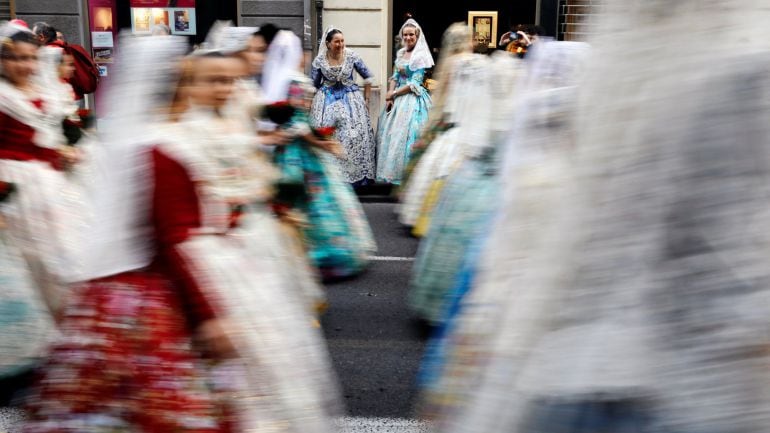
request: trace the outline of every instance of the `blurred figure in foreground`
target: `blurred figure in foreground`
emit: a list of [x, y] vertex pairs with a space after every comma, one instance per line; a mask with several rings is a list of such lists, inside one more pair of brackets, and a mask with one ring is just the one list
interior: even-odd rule
[[66, 141], [61, 128], [63, 118], [56, 100], [48, 90], [37, 81], [39, 42], [27, 28], [8, 23], [0, 27], [0, 195], [2, 199], [0, 206], [0, 271], [3, 289], [0, 295], [0, 405], [5, 405], [27, 387], [33, 369], [45, 353], [48, 344], [54, 336], [54, 319], [67, 299], [66, 283], [79, 279], [80, 263], [77, 252], [81, 243], [77, 235], [83, 211], [77, 189], [66, 174], [72, 162], [65, 148]]
[[[170, 190], [180, 195], [185, 191], [159, 174], [160, 165], [152, 163], [153, 150], [162, 137], [162, 124], [167, 121], [167, 89], [174, 84], [178, 59], [187, 47], [182, 38], [139, 38], [122, 41], [122, 65], [109, 96], [113, 112], [105, 121], [104, 143], [94, 149], [91, 155], [94, 166], [87, 196], [95, 219], [88, 228], [88, 242], [81, 246], [86, 254], [83, 277], [86, 281], [75, 288], [64, 310], [60, 324], [61, 337], [56, 343], [41, 373], [42, 377], [29, 402], [31, 418], [24, 431], [32, 433], [45, 432], [168, 431], [214, 433], [222, 431], [221, 409], [207, 389], [200, 346], [193, 345], [193, 336], [205, 344], [210, 353], [222, 356], [230, 351], [219, 316], [216, 296], [174, 246], [184, 235], [173, 210], [179, 209], [178, 201], [162, 196]], [[157, 64], [157, 58], [167, 59]]]
[[[589, 52], [588, 44], [575, 42], [542, 42], [525, 62], [507, 103], [494, 111], [491, 143], [498, 147], [471, 147], [485, 151], [466, 159], [447, 187], [435, 215], [436, 220], [426, 241], [434, 245], [420, 248], [430, 256], [422, 258], [414, 278], [428, 306], [433, 306], [434, 323], [440, 325], [428, 345], [420, 376], [424, 394], [423, 415], [434, 417], [436, 413], [457, 410], [478, 383], [477, 375], [484, 370], [483, 354], [475, 352], [498, 326], [501, 299], [510, 289], [502, 284], [505, 280], [491, 280], [482, 286], [477, 280], [510, 271], [502, 266], [516, 261], [508, 253], [519, 254], [507, 243], [510, 227], [550, 224], [558, 195], [550, 179], [557, 179], [570, 168], [569, 161], [574, 148], [576, 93]], [[513, 194], [521, 194], [515, 210], [508, 205]], [[526, 196], [536, 197], [538, 206], [527, 206]], [[451, 267], [439, 259], [448, 254]], [[494, 71], [504, 75], [509, 68]], [[500, 124], [509, 119], [508, 129]], [[496, 87], [502, 86], [501, 80], [496, 80]], [[518, 114], [510, 121], [513, 111]], [[491, 225], [491, 231], [482, 230]]]
[[340, 401], [325, 345], [308, 305], [302, 286], [307, 280], [303, 269], [297, 268], [291, 242], [272, 210], [273, 186], [279, 174], [266, 155], [254, 131], [237, 118], [229, 118], [224, 113], [243, 70], [243, 61], [216, 50], [202, 50], [185, 59], [183, 75], [176, 93], [176, 102], [187, 108], [177, 111], [176, 121], [169, 125], [155, 155], [155, 162], [160, 168], [155, 174], [159, 184], [157, 203], [172, 203], [166, 216], [174, 231], [174, 249], [216, 295], [227, 323], [226, 334], [234, 347], [232, 358], [219, 363], [214, 367], [216, 388], [234, 413], [230, 423], [235, 431], [273, 431], [323, 433], [331, 430], [331, 418], [340, 412]]
[[[487, 294], [464, 313], [464, 328], [486, 329], [484, 341], [459, 341], [480, 356], [466, 358], [457, 354], [452, 365], [475, 367], [477, 388], [461, 409], [446, 412], [441, 432], [579, 433], [601, 431], [631, 433], [754, 433], [770, 431], [770, 387], [769, 362], [770, 298], [769, 235], [770, 117], [770, 50], [768, 46], [770, 9], [753, 0], [678, 1], [640, 0], [611, 4], [578, 96], [576, 145], [571, 170], [531, 170], [514, 184], [505, 207], [512, 211], [489, 262], [477, 281], [477, 292]], [[648, 34], [667, 34], [665, 42], [638, 44]], [[715, 32], [732, 34], [730, 38], [710, 39]], [[539, 212], [547, 218], [530, 219]]]
[[[374, 254], [376, 247], [372, 233], [361, 206], [336, 159], [345, 152], [342, 144], [335, 139], [333, 127], [311, 127], [310, 112], [316, 90], [312, 82], [305, 75], [294, 72], [294, 79], [289, 86], [287, 97], [289, 104], [293, 107], [294, 115], [281, 129], [291, 133], [294, 137], [291, 143], [275, 150], [274, 161], [283, 172], [282, 184], [294, 184], [301, 193], [294, 195], [295, 199], [282, 202], [288, 207], [304, 215], [305, 222], [300, 228], [307, 247], [309, 258], [325, 280], [332, 280], [352, 277], [364, 270], [368, 262], [368, 257]], [[272, 46], [277, 47], [278, 41]]]
[[[415, 174], [426, 176], [428, 194], [424, 200], [418, 228], [429, 225], [425, 238], [421, 241], [410, 284], [409, 306], [422, 319], [434, 326], [444, 323], [447, 296], [455, 284], [467, 247], [482, 229], [486, 216], [498, 204], [497, 165], [497, 150], [508, 144], [507, 136], [515, 103], [512, 92], [521, 78], [523, 66], [519, 60], [503, 51], [492, 57], [473, 55], [471, 59], [459, 58], [452, 75], [448, 96], [449, 114], [444, 120], [459, 124], [433, 143]], [[479, 95], [497, 102], [486, 104], [489, 109], [483, 110], [471, 101]]]

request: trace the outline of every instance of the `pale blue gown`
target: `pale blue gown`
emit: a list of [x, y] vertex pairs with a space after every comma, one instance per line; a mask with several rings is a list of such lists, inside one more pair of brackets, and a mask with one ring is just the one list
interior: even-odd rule
[[410, 157], [412, 147], [418, 138], [428, 118], [428, 114], [432, 104], [430, 95], [423, 85], [425, 74], [425, 69], [412, 70], [409, 66], [409, 60], [403, 58], [403, 49], [399, 54], [395, 64], [392, 80], [396, 81], [396, 89], [407, 86], [411, 89], [410, 93], [397, 97], [390, 112], [383, 111], [379, 124], [377, 138], [377, 180], [398, 185], [401, 181]]

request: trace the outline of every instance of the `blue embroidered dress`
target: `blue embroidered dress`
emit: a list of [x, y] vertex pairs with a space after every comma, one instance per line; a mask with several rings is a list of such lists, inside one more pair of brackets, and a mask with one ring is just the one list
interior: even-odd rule
[[381, 116], [378, 129], [377, 168], [377, 180], [394, 184], [400, 184], [406, 167], [409, 161], [412, 146], [418, 138], [428, 118], [428, 113], [431, 107], [431, 98], [427, 90], [423, 86], [425, 74], [425, 69], [410, 70], [409, 60], [404, 58], [405, 50], [401, 49], [398, 54], [391, 80], [396, 81], [396, 90], [405, 86], [410, 86], [411, 92], [396, 98], [390, 112], [384, 111]]
[[345, 180], [350, 183], [373, 180], [375, 176], [375, 140], [370, 117], [363, 95], [354, 78], [355, 71], [369, 83], [373, 76], [358, 54], [350, 50], [345, 50], [344, 59], [341, 65], [330, 65], [326, 56], [319, 56], [314, 60], [311, 73], [314, 85], [319, 90], [314, 99], [311, 113], [313, 126], [336, 126], [335, 137], [343, 146], [347, 158], [337, 160]]

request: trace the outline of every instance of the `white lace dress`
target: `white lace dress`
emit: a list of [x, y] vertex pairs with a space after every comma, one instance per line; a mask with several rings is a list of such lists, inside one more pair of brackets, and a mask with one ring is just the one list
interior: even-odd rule
[[319, 56], [314, 60], [311, 74], [315, 87], [319, 90], [314, 99], [311, 114], [311, 120], [314, 126], [333, 126], [337, 128], [335, 138], [340, 141], [345, 152], [345, 157], [337, 160], [346, 181], [352, 183], [375, 179], [375, 140], [370, 117], [363, 95], [354, 78], [355, 71], [369, 83], [373, 76], [357, 53], [346, 49], [342, 65], [331, 66], [325, 56]]

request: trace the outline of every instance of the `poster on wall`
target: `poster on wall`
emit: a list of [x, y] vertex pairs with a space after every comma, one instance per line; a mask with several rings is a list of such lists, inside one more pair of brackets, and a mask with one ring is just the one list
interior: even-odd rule
[[97, 65], [101, 78], [93, 100], [93, 105], [89, 107], [94, 110], [94, 114], [98, 117], [104, 114], [103, 94], [104, 90], [110, 87], [109, 69], [115, 60], [119, 47], [117, 15], [117, 0], [83, 0], [88, 5], [89, 15], [89, 34], [91, 38], [91, 53]]
[[196, 35], [195, 6], [195, 0], [130, 0], [131, 11], [132, 31], [135, 34], [150, 34], [155, 26], [163, 25], [167, 26], [174, 35]]
[[171, 32], [175, 35], [195, 35], [196, 31], [195, 8], [176, 8], [174, 9], [170, 9], [171, 15], [173, 22], [171, 26]]
[[103, 64], [108, 63], [113, 63], [114, 59], [114, 48], [93, 48], [93, 58], [95, 63]]
[[196, 0], [130, 0], [130, 7], [135, 8], [194, 8], [195, 6]]
[[474, 45], [486, 45], [490, 48], [495, 48], [497, 43], [498, 13], [495, 11], [472, 11], [468, 13], [468, 26], [472, 29]]
[[91, 45], [95, 62], [100, 63], [112, 63], [114, 53], [117, 43], [116, 7], [115, 0], [89, 0], [88, 4], [90, 9], [90, 27]]
[[163, 25], [170, 27], [170, 19], [171, 13], [168, 9], [160, 8], [131, 8], [132, 32], [136, 34], [150, 33], [155, 26]]

